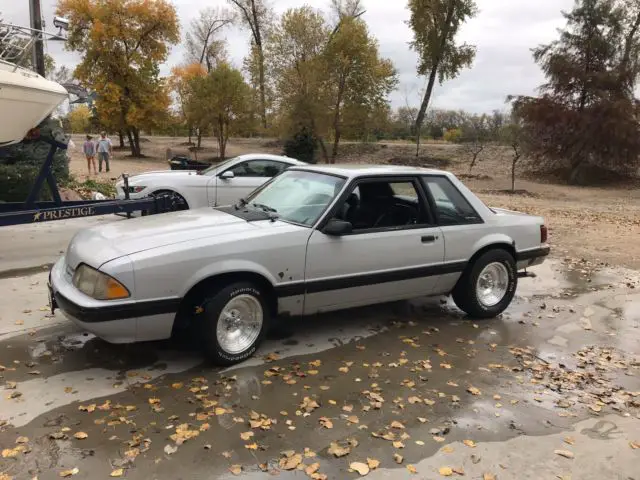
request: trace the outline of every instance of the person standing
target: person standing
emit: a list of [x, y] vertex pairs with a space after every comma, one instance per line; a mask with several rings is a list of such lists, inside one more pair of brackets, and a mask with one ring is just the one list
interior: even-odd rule
[[87, 134], [85, 143], [83, 145], [83, 151], [85, 155], [87, 160], [87, 164], [89, 175], [91, 175], [91, 167], [93, 164], [93, 171], [97, 176], [97, 171], [95, 159], [96, 147], [90, 135]]
[[110, 139], [106, 136], [106, 132], [102, 132], [100, 140], [98, 142], [98, 148], [97, 146], [98, 156], [99, 172], [103, 172], [102, 171], [103, 160], [105, 162], [106, 172], [110, 172], [110, 166], [109, 162], [112, 151], [112, 144]]

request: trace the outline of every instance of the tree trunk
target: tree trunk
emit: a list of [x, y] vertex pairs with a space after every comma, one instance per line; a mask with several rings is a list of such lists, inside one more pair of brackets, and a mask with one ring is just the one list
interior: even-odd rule
[[257, 45], [259, 58], [259, 63], [260, 103], [261, 110], [260, 111], [262, 125], [265, 130], [267, 129], [266, 106], [265, 78], [264, 63], [264, 57], [263, 48], [261, 44]]
[[514, 194], [515, 190], [515, 177], [516, 165], [519, 158], [519, 155], [515, 155], [512, 161], [511, 182], [511, 190]]
[[125, 147], [124, 140], [124, 135], [122, 130], [120, 130], [118, 131], [119, 141], [119, 146], [121, 149]]
[[226, 152], [226, 145], [224, 127], [224, 120], [220, 114], [218, 120], [218, 140], [219, 154], [220, 160], [224, 160]]
[[427, 88], [419, 111], [416, 119], [415, 128], [417, 142], [416, 157], [420, 156], [419, 155], [420, 141], [420, 136], [424, 119], [426, 112], [435, 83], [437, 75], [437, 70], [439, 66], [439, 63], [433, 66], [431, 71]]
[[340, 109], [342, 98], [344, 92], [345, 86], [346, 81], [343, 76], [340, 80], [340, 83], [338, 87], [337, 101], [336, 102], [333, 122], [334, 134], [334, 142], [332, 151], [331, 162], [329, 163], [335, 164], [338, 152], [339, 144], [341, 136], [340, 119], [340, 115], [341, 111]]
[[322, 137], [318, 136], [318, 143], [320, 144], [321, 150], [322, 151], [325, 162], [326, 163], [330, 163], [330, 162], [326, 146]]
[[136, 157], [135, 143], [132, 131], [132, 129], [128, 127], [126, 131], [129, 143], [131, 154], [132, 157]]
[[135, 127], [130, 127], [130, 140], [131, 144], [132, 156], [136, 158], [140, 158], [142, 156], [141, 151], [139, 133], [139, 129]]
[[190, 145], [192, 142], [192, 127], [190, 126], [188, 126], [188, 144]]
[[200, 149], [201, 147], [202, 133], [201, 129], [198, 129], [197, 134], [197, 149]]

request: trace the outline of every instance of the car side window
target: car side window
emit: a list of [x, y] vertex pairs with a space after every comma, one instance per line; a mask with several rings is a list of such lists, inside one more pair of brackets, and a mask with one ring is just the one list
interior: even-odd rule
[[356, 185], [337, 209], [334, 218], [352, 223], [354, 233], [365, 233], [370, 230], [387, 229], [391, 230], [408, 228], [429, 223], [426, 219], [427, 215], [420, 201], [416, 185], [413, 181], [393, 181], [382, 180], [378, 181], [363, 181]]
[[290, 165], [281, 162], [270, 160], [251, 160], [240, 163], [230, 169], [234, 174], [235, 177], [252, 177], [271, 178], [277, 175], [286, 169]]
[[435, 208], [438, 218], [439, 225], [445, 226], [471, 224], [478, 223], [482, 221], [477, 213], [459, 190], [446, 177], [431, 176], [427, 176], [422, 178], [426, 187], [430, 192], [432, 197], [435, 202]]

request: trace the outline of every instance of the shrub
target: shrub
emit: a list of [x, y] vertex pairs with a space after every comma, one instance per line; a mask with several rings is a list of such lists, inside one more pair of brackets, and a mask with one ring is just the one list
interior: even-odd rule
[[315, 153], [317, 146], [317, 139], [309, 129], [303, 126], [299, 131], [294, 134], [292, 138], [288, 139], [285, 143], [284, 148], [284, 155], [302, 161], [309, 163], [316, 163], [315, 157]]
[[453, 143], [458, 143], [461, 139], [463, 134], [462, 130], [458, 128], [453, 128], [455, 129], [449, 129], [445, 132], [443, 137], [445, 141]]
[[[50, 151], [50, 145], [42, 140], [25, 140], [26, 141], [0, 149], [0, 201], [9, 202], [21, 202], [26, 200], [35, 182], [36, 178]], [[69, 160], [65, 151], [59, 149], [54, 156], [53, 167], [53, 173], [59, 185], [66, 182], [69, 178]], [[47, 119], [39, 127], [41, 136], [47, 138], [55, 138], [59, 141], [66, 142], [59, 120]], [[47, 186], [41, 190], [38, 200], [50, 200], [52, 197]]]

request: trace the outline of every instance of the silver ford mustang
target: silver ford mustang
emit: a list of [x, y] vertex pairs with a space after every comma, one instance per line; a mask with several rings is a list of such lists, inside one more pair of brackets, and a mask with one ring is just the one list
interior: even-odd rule
[[550, 252], [543, 218], [487, 207], [451, 173], [410, 167], [335, 165], [331, 166], [295, 166], [281, 173], [233, 206], [190, 210], [107, 224], [80, 231], [51, 271], [49, 289], [52, 309], [59, 308], [79, 326], [114, 344], [164, 339], [179, 331], [193, 331], [212, 360], [225, 365], [239, 362], [254, 354], [274, 316], [300, 316], [421, 296], [451, 295], [458, 306], [473, 318], [491, 318], [506, 310], [515, 295], [520, 270], [541, 263]]

